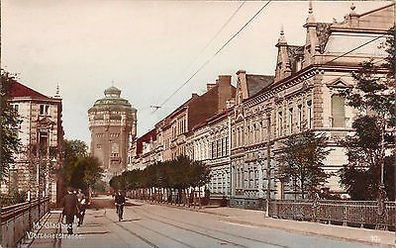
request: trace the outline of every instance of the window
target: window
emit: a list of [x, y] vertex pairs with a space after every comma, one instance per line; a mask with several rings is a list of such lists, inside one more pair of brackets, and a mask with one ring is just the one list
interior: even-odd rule
[[302, 110], [302, 106], [300, 103], [298, 106], [298, 114], [297, 125], [300, 132], [302, 129], [302, 116], [303, 118]]
[[96, 133], [96, 137], [98, 138], [102, 138], [104, 135], [104, 133]]
[[226, 154], [226, 150], [227, 150], [225, 142], [225, 138], [222, 138], [221, 141], [222, 148], [222, 152], [221, 156], [225, 156]]
[[101, 144], [97, 144], [97, 149], [101, 149], [102, 145], [101, 147]]
[[229, 136], [225, 137], [225, 155], [228, 155], [229, 146], [228, 137]]
[[238, 147], [239, 145], [240, 140], [239, 135], [239, 129], [236, 129], [236, 139], [234, 140], [235, 144], [235, 147]]
[[288, 130], [289, 134], [292, 134], [293, 132], [293, 108], [289, 108], [289, 112], [288, 115], [289, 113], [288, 122]]
[[331, 98], [331, 103], [332, 123], [332, 127], [345, 127], [345, 100], [342, 96], [338, 95], [333, 95]]
[[217, 139], [217, 157], [221, 157], [221, 153], [222, 149], [221, 144], [222, 146], [220, 138], [218, 141]]
[[312, 127], [312, 100], [308, 100], [307, 103], [307, 118], [308, 128], [311, 129]]
[[10, 105], [11, 107], [15, 112], [16, 113], [18, 113], [19, 107], [19, 105], [17, 104], [12, 104]]
[[281, 111], [279, 112], [278, 113], [278, 123], [277, 121], [278, 129], [278, 137], [282, 136], [283, 130], [282, 131], [283, 120], [282, 111]]
[[113, 143], [111, 147], [111, 157], [119, 157], [119, 145], [117, 143]]
[[45, 105], [44, 104], [40, 105], [40, 115], [42, 115], [47, 116], [49, 112], [49, 105]]

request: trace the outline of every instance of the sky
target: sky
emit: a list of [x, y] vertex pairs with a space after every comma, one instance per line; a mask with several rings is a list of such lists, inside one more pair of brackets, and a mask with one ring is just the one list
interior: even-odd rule
[[[160, 120], [185, 101], [190, 98], [192, 93], [204, 94], [207, 83], [213, 83], [219, 75], [232, 75], [235, 86], [235, 74], [240, 68], [251, 74], [274, 75], [277, 50], [275, 46], [282, 26], [288, 43], [298, 45], [304, 44], [306, 31], [303, 27], [308, 14], [308, 1], [273, 1], [230, 43], [216, 56], [183, 88], [158, 111], [153, 111], [150, 105], [159, 105], [181, 85], [257, 12], [267, 1], [186, 1], [74, 0], [1, 0], [1, 67], [10, 72], [19, 73], [19, 81], [29, 87], [49, 96], [55, 95], [57, 83], [60, 87], [60, 94], [63, 100], [63, 122], [66, 139], [80, 139], [90, 144], [87, 112], [97, 99], [104, 97], [103, 91], [113, 84], [122, 90], [122, 97], [128, 100], [138, 111], [138, 136], [142, 135], [152, 128]], [[342, 21], [344, 16], [350, 12], [351, 1], [313, 1], [313, 9], [316, 20], [322, 22]], [[378, 1], [354, 1], [355, 12], [363, 13], [390, 3]], [[241, 8], [213, 41], [214, 36], [239, 7]]]

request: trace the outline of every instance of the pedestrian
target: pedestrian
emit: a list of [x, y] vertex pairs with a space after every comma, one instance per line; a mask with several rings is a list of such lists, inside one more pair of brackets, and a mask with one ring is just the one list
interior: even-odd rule
[[115, 201], [116, 211], [117, 215], [118, 213], [119, 221], [122, 221], [123, 217], [123, 208], [125, 204], [126, 200], [124, 196], [118, 191], [115, 196]]
[[88, 201], [87, 197], [83, 194], [81, 190], [79, 190], [79, 194], [77, 195], [78, 201], [78, 216], [77, 214], [78, 220], [78, 226], [81, 226], [83, 224], [83, 220], [85, 215], [85, 212], [87, 207]]
[[72, 226], [74, 222], [74, 216], [77, 215], [78, 211], [78, 202], [77, 197], [73, 192], [71, 188], [68, 188], [67, 193], [62, 200], [61, 204], [63, 207], [63, 215], [66, 216], [66, 221], [68, 234], [73, 234], [73, 228]]
[[81, 189], [78, 189], [78, 193], [76, 195], [78, 199], [78, 201], [81, 201], [84, 197], [85, 196]]

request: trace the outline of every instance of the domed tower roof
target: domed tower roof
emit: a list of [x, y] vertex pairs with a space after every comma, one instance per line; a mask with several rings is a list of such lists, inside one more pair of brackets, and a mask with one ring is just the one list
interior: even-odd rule
[[113, 86], [112, 86], [108, 88], [104, 91], [104, 93], [105, 97], [97, 100], [96, 101], [93, 106], [89, 111], [102, 109], [111, 110], [131, 110], [135, 113], [136, 109], [132, 107], [128, 100], [125, 99], [120, 97], [121, 95], [121, 90]]
[[121, 92], [122, 91], [117, 88], [113, 86], [112, 86], [108, 88], [104, 91], [104, 93], [106, 98], [120, 98]]

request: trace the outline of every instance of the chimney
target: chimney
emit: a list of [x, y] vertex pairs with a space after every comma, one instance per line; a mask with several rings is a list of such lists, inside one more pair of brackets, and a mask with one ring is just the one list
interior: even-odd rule
[[220, 87], [222, 87], [226, 86], [231, 85], [231, 75], [219, 75], [219, 79], [217, 80], [216, 80]]
[[209, 83], [207, 85], [207, 91], [208, 91], [215, 87], [216, 85], [217, 84]]
[[238, 70], [236, 73], [236, 75], [242, 74], [246, 74], [246, 71], [244, 70]]
[[359, 16], [355, 11], [356, 6], [352, 3], [351, 8], [350, 6], [351, 11], [349, 15], [349, 22], [351, 23], [349, 23], [351, 27], [357, 27], [358, 25], [359, 20]]
[[237, 85], [236, 100], [235, 104], [237, 105], [241, 104], [241, 103], [244, 99], [248, 98], [247, 79], [247, 75], [245, 70], [239, 70], [235, 73], [237, 74]]
[[224, 110], [227, 106], [227, 101], [231, 99], [232, 97], [232, 90], [231, 79], [231, 75], [219, 75], [219, 77], [217, 81], [216, 79], [218, 86], [218, 111], [220, 111]]

